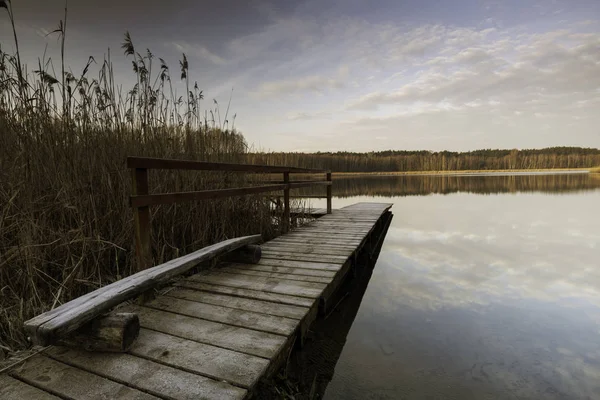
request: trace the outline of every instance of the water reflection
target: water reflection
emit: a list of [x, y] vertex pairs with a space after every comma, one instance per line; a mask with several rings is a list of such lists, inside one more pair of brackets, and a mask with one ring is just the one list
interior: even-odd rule
[[[545, 177], [536, 176], [521, 180], [515, 195], [482, 196], [470, 193], [392, 198], [394, 217], [379, 259], [326, 394], [325, 399], [411, 398], [479, 399], [600, 399], [600, 246], [599, 189], [588, 176], [564, 176], [553, 181]], [[406, 194], [409, 190], [394, 187], [398, 178], [378, 178], [371, 193], [388, 190]], [[477, 183], [482, 193], [504, 192], [507, 187], [495, 177], [481, 177], [502, 185], [495, 189], [492, 182]], [[362, 197], [334, 200], [335, 207], [369, 199]], [[421, 187], [441, 186], [422, 176]], [[345, 186], [356, 188], [365, 182]], [[558, 197], [547, 193], [564, 193]]]
[[[560, 173], [556, 174], [521, 174], [517, 175], [497, 174], [437, 175], [374, 176], [334, 177], [333, 195], [338, 197], [361, 196], [404, 196], [434, 194], [448, 194], [462, 192], [481, 194], [490, 194], [524, 192], [564, 193], [584, 191], [592, 191], [600, 188], [600, 175], [583, 173], [571, 174]], [[293, 194], [322, 194], [322, 189], [316, 188], [306, 188], [299, 190]]]

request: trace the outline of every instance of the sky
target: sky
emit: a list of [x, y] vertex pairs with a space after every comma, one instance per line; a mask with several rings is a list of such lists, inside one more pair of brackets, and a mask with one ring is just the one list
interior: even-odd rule
[[[465, 150], [484, 148], [536, 148], [552, 146], [600, 147], [600, 0], [418, 0], [344, 0], [257, 1], [220, 0], [215, 2], [138, 0], [71, 0], [68, 5], [66, 59], [74, 72], [81, 71], [90, 55], [101, 61], [110, 52], [118, 81], [129, 87], [135, 79], [130, 61], [120, 48], [125, 31], [129, 31], [137, 49], [149, 48], [157, 57], [163, 57], [174, 71], [183, 52], [190, 62], [190, 77], [205, 92], [204, 106], [211, 107], [216, 99], [223, 114], [231, 97], [230, 118], [235, 113], [235, 128], [242, 132], [253, 149], [265, 151], [374, 151], [390, 149]], [[41, 55], [59, 60], [59, 44], [53, 31], [64, 14], [64, 0], [12, 0], [21, 51], [31, 70]], [[0, 8], [0, 45], [3, 51], [13, 52], [14, 44], [7, 14]]]

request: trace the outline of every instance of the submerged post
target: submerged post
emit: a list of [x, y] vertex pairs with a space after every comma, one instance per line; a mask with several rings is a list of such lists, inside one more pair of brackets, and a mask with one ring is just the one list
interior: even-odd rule
[[[331, 214], [332, 212], [332, 183], [328, 185], [327, 186], [327, 214]], [[326, 179], [328, 182], [332, 182], [332, 175], [330, 171], [326, 173]]]
[[[151, 227], [149, 206], [142, 206], [140, 207], [134, 207], [134, 218], [137, 264], [138, 271], [146, 269], [153, 265], [150, 234], [151, 232]], [[146, 168], [136, 168], [132, 170], [132, 183], [133, 191], [135, 196], [149, 194], [148, 171]]]
[[290, 217], [290, 189], [289, 185], [290, 183], [290, 179], [289, 172], [284, 172], [284, 184], [286, 184], [284, 191], [284, 201], [283, 224], [283, 232], [285, 233], [289, 231]]

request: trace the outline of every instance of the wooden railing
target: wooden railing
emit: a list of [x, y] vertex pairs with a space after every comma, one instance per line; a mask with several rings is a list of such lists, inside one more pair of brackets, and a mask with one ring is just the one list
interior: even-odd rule
[[[290, 190], [305, 187], [317, 185], [327, 185], [327, 213], [331, 213], [332, 205], [332, 178], [331, 171], [293, 167], [209, 162], [138, 157], [127, 157], [127, 167], [132, 170], [132, 181], [133, 193], [130, 197], [130, 203], [134, 210], [134, 216], [136, 251], [138, 269], [144, 269], [153, 266], [151, 243], [151, 221], [149, 207], [157, 205], [246, 195], [277, 191], [283, 191], [284, 198], [282, 223], [284, 232], [289, 231], [290, 217]], [[258, 186], [185, 192], [151, 194], [148, 181], [148, 173], [149, 169], [172, 169], [185, 170], [242, 172], [260, 174], [268, 174], [279, 173], [283, 174], [283, 180]], [[292, 173], [303, 174], [313, 174], [322, 173], [326, 174], [326, 180], [300, 181], [289, 181]]]

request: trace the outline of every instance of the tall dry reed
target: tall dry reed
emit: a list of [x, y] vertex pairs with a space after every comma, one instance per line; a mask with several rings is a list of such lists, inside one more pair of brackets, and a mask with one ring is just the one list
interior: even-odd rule
[[[183, 54], [178, 71], [174, 75], [162, 58], [157, 59], [149, 50], [140, 53], [127, 33], [122, 48], [132, 64], [134, 82], [129, 90], [119, 89], [115, 81], [110, 56], [98, 65], [91, 56], [85, 69], [78, 75], [70, 73], [64, 64], [64, 42], [67, 21], [61, 21], [55, 33], [62, 41], [61, 65], [55, 69], [52, 60], [41, 59], [31, 73], [21, 62], [18, 46], [18, 36], [15, 31], [16, 54], [0, 51], [0, 346], [18, 348], [27, 344], [22, 328], [24, 320], [91, 290], [127, 275], [136, 269], [133, 245], [132, 211], [127, 202], [131, 192], [130, 177], [125, 167], [126, 155], [137, 155], [231, 162], [241, 161], [247, 147], [242, 135], [227, 127], [227, 114], [220, 125], [215, 119], [219, 109], [208, 110], [202, 115], [200, 105], [203, 95], [196, 84], [190, 84], [188, 59]], [[153, 249], [156, 263], [164, 261], [224, 238], [260, 232], [269, 237], [272, 228], [268, 205], [263, 197], [246, 197], [159, 207], [153, 208]], [[183, 173], [150, 171], [150, 184], [153, 192], [182, 191], [243, 185], [249, 181], [247, 177], [229, 173]], [[186, 95], [178, 97], [173, 89], [172, 76], [187, 86]], [[14, 22], [14, 15], [9, 2], [2, 0], [8, 15], [0, 15], [1, 20]]]

